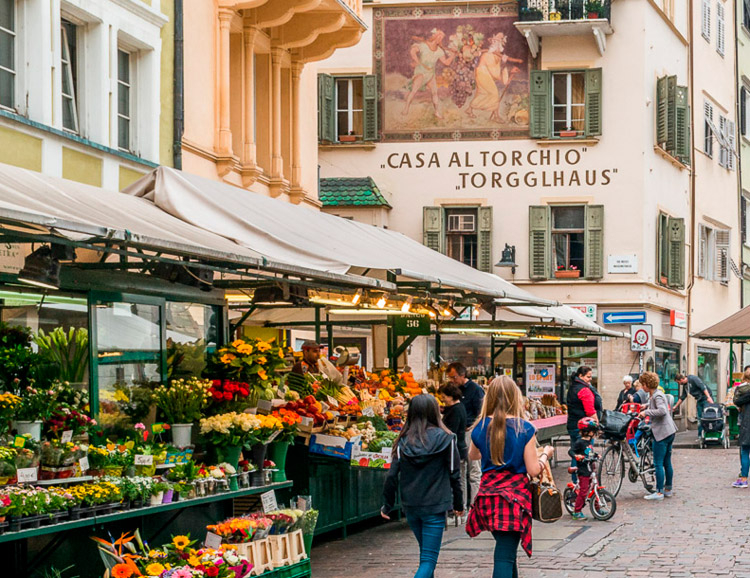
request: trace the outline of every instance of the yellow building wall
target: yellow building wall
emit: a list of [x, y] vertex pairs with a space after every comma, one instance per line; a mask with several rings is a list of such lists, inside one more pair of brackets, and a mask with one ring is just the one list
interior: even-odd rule
[[42, 139], [37, 138], [11, 129], [6, 127], [0, 127], [0, 150], [2, 150], [2, 162], [11, 165], [40, 172], [42, 169]]
[[102, 187], [102, 167], [103, 163], [102, 159], [65, 147], [62, 148], [62, 177], [71, 180], [99, 187]]
[[133, 170], [123, 166], [119, 166], [119, 191], [141, 178], [145, 174], [140, 172]]
[[[173, 83], [174, 75], [174, 0], [161, 0], [161, 12], [170, 20], [161, 28], [161, 83], [160, 90], [161, 96], [160, 123], [159, 164], [172, 167], [174, 163], [173, 135], [174, 119], [174, 87]], [[147, 4], [151, 4], [150, 0], [144, 0]]]

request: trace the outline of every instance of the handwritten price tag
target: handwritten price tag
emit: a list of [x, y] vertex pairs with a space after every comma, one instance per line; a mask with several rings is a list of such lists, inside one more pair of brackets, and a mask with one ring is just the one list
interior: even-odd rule
[[257, 408], [259, 412], [270, 412], [273, 406], [272, 402], [268, 400], [260, 400], [259, 399]]
[[331, 407], [338, 407], [338, 405], [339, 405], [337, 400], [331, 396], [327, 396], [328, 401]]
[[79, 466], [81, 470], [82, 473], [85, 473], [89, 468], [89, 462], [88, 457], [82, 457], [79, 461]]
[[218, 535], [211, 532], [207, 532], [205, 542], [205, 546], [212, 549], [216, 550], [220, 549], [222, 542], [222, 538]]
[[271, 435], [266, 443], [270, 444], [272, 442], [282, 433], [280, 432], [282, 431], [278, 430]]
[[63, 443], [67, 443], [72, 441], [73, 434], [73, 430], [66, 430], [62, 432], [61, 438], [61, 442]]
[[38, 481], [38, 475], [37, 468], [22, 468], [17, 470], [17, 479], [19, 483], [30, 483]]
[[274, 489], [267, 492], [262, 494], [261, 495], [262, 505], [264, 513], [268, 514], [277, 510], [278, 510], [277, 502]]
[[367, 407], [363, 408], [362, 413], [365, 416], [374, 417], [375, 413], [373, 407]]
[[314, 422], [312, 418], [308, 417], [302, 417], [301, 425], [308, 427], [312, 426]]
[[153, 465], [153, 455], [149, 455], [137, 454], [134, 459], [134, 464], [137, 466], [149, 466]]

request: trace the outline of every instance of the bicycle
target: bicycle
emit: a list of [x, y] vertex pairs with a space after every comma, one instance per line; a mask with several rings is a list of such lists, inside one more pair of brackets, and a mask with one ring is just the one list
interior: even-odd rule
[[[590, 505], [591, 512], [595, 519], [603, 521], [609, 520], [616, 513], [616, 501], [615, 496], [602, 485], [599, 482], [596, 471], [597, 469], [596, 465], [599, 460], [598, 456], [594, 456], [583, 461], [590, 463], [591, 475], [591, 479], [589, 493], [586, 500]], [[574, 513], [577, 496], [580, 489], [578, 482], [569, 482], [563, 494], [563, 502], [566, 509], [570, 514]]]
[[[636, 483], [640, 479], [646, 491], [650, 493], [654, 491], [655, 485], [655, 469], [653, 461], [652, 437], [650, 424], [638, 421], [637, 414], [629, 413], [631, 419], [628, 423], [627, 433], [624, 439], [618, 435], [604, 431], [604, 436], [607, 440], [608, 446], [601, 457], [601, 482], [615, 497], [620, 493], [627, 465], [628, 478], [631, 483]], [[633, 440], [633, 444], [628, 440], [629, 436]]]

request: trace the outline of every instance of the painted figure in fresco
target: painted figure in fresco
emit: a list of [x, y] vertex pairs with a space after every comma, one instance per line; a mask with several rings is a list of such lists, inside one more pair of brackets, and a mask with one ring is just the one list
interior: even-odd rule
[[[474, 110], [491, 110], [489, 120], [500, 122], [499, 106], [512, 79], [519, 69], [514, 66], [509, 72], [507, 62], [521, 64], [523, 60], [510, 57], [503, 53], [507, 39], [505, 33], [499, 32], [490, 39], [490, 45], [487, 51], [483, 53], [476, 68], [475, 73], [476, 92], [466, 112], [469, 117], [475, 118]], [[501, 94], [499, 90], [497, 82], [501, 82], [504, 88]]]
[[415, 69], [411, 81], [411, 88], [402, 115], [408, 115], [410, 107], [415, 96], [421, 89], [427, 87], [430, 91], [436, 118], [442, 118], [438, 95], [438, 89], [436, 77], [436, 69], [438, 62], [449, 67], [457, 54], [451, 50], [448, 56], [441, 45], [446, 33], [438, 29], [432, 29], [429, 37], [425, 39], [418, 37], [413, 38], [415, 42], [410, 49], [410, 56]]

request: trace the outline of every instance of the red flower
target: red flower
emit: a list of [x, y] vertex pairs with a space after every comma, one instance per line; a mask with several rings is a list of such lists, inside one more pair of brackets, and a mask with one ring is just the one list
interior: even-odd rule
[[249, 390], [243, 387], [239, 389], [239, 393], [242, 397], [246, 397], [249, 396]]
[[219, 391], [214, 391], [212, 394], [213, 397], [217, 400], [222, 400], [224, 397], [223, 393]]
[[232, 400], [232, 396], [233, 397], [231, 393], [225, 392], [223, 395], [224, 399], [228, 401]]
[[219, 571], [217, 570], [219, 569], [214, 566], [213, 566], [206, 568], [205, 574], [210, 577], [215, 577], [217, 576]]

